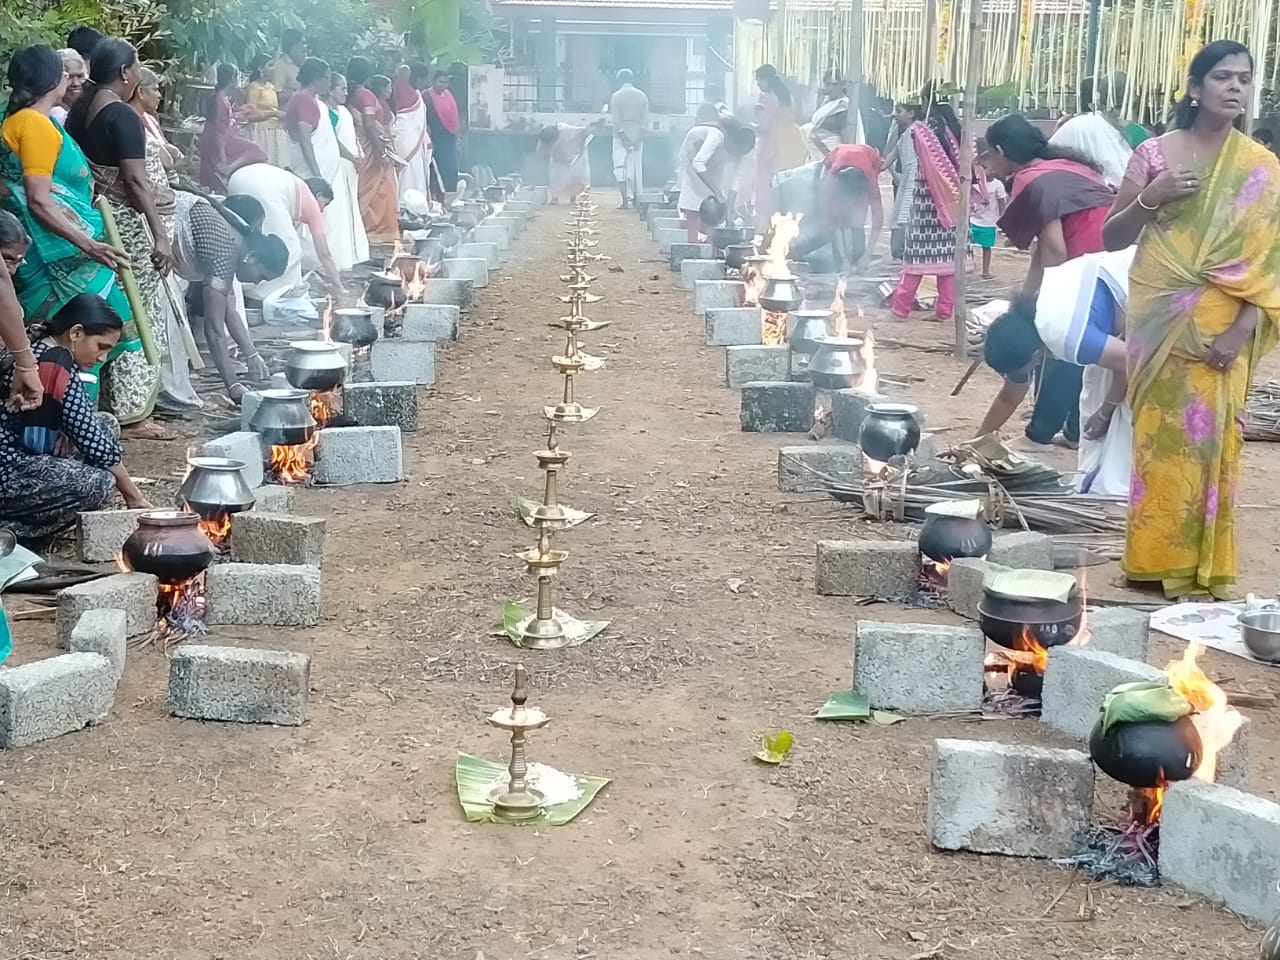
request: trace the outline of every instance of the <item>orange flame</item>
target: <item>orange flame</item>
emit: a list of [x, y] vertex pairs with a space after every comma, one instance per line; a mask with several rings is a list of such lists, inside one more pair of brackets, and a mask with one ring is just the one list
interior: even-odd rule
[[786, 321], [786, 314], [768, 311], [762, 311], [762, 345], [782, 345], [786, 343], [787, 326]]
[[394, 241], [392, 251], [384, 266], [384, 271], [390, 272], [398, 261], [406, 255], [406, 251], [399, 238]]
[[414, 302], [421, 302], [425, 300], [426, 284], [431, 272], [426, 264], [420, 260], [415, 265], [412, 277], [407, 280], [406, 287], [407, 300]]
[[846, 291], [846, 278], [842, 275], [838, 281], [835, 294], [830, 306], [831, 314], [830, 327], [833, 337], [847, 337], [848, 327], [844, 304], [844, 299]]
[[799, 233], [802, 215], [774, 213], [771, 219], [770, 230], [771, 236], [764, 254], [769, 258], [764, 265], [764, 273], [766, 277], [782, 277], [789, 276], [787, 265], [787, 252]]
[[309, 396], [309, 404], [312, 415], [320, 428], [327, 425], [337, 413], [339, 407], [337, 389], [327, 391], [312, 391]]
[[878, 372], [876, 367], [875, 348], [875, 339], [872, 331], [868, 329], [864, 333], [861, 345], [858, 349], [862, 367], [862, 371], [857, 388], [860, 392], [870, 395], [878, 394]]
[[331, 334], [334, 306], [332, 297], [328, 297], [325, 310], [323, 314], [322, 320], [321, 341], [327, 343], [332, 343]]
[[302, 444], [292, 445], [271, 445], [269, 466], [277, 481], [283, 485], [300, 485], [306, 483], [310, 478], [311, 455], [316, 442], [314, 438]]
[[741, 271], [742, 281], [744, 285], [744, 306], [758, 306], [760, 296], [766, 285], [766, 279], [762, 271], [754, 264], [746, 264]]
[[199, 528], [214, 545], [219, 547], [225, 545], [229, 539], [231, 530], [231, 515], [226, 515], [220, 518], [210, 519], [203, 519], [198, 523]]
[[1205, 675], [1197, 662], [1204, 649], [1204, 645], [1191, 643], [1181, 659], [1173, 662], [1165, 668], [1171, 686], [1191, 704], [1195, 711], [1192, 718], [1203, 742], [1203, 758], [1193, 777], [1210, 782], [1216, 781], [1217, 756], [1231, 741], [1243, 722], [1243, 718], [1236, 709], [1230, 706], [1225, 692]]
[[1029, 626], [1024, 625], [1019, 635], [1015, 638], [1013, 651], [1006, 654], [1009, 660], [1009, 679], [1011, 683], [1015, 673], [1030, 670], [1039, 675], [1043, 675], [1048, 662], [1048, 650], [1036, 639]]

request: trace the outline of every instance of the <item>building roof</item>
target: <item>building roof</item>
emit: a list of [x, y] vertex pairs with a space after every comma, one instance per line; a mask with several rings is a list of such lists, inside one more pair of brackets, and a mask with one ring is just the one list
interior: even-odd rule
[[[699, 11], [732, 11], [734, 0], [489, 0], [494, 7], [554, 7], [621, 10], [650, 9]], [[1038, 0], [1035, 11], [1040, 14], [1077, 14], [1084, 16], [1087, 6], [1078, 0]], [[878, 12], [887, 9], [923, 9], [925, 0], [864, 0], [864, 12]], [[793, 9], [813, 10], [826, 9], [847, 5], [847, 0], [790, 0], [789, 7]], [[1022, 0], [990, 0], [984, 9], [990, 14], [1007, 14], [1020, 10]], [[776, 10], [777, 0], [772, 5]]]
[[700, 11], [730, 11], [732, 7], [732, 0], [491, 0], [492, 6], [501, 8], [518, 7], [552, 7], [625, 10], [646, 9]]

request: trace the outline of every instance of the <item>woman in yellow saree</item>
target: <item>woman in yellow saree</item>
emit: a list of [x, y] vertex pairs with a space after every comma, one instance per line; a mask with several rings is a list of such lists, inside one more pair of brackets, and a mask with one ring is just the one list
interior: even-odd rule
[[1234, 505], [1243, 446], [1242, 426], [1249, 384], [1260, 360], [1276, 343], [1280, 304], [1280, 167], [1274, 155], [1235, 128], [1252, 101], [1253, 63], [1246, 47], [1232, 41], [1216, 41], [1191, 60], [1186, 95], [1178, 105], [1174, 131], [1137, 147], [1103, 232], [1109, 251], [1139, 243], [1131, 270], [1126, 332], [1134, 440], [1128, 528], [1122, 567], [1129, 581], [1159, 583], [1169, 599], [1202, 593], [1223, 598], [1237, 577]]

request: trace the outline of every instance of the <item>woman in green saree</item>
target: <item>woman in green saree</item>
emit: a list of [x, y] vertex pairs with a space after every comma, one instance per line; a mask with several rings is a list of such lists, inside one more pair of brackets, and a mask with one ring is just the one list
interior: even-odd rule
[[1276, 345], [1280, 308], [1280, 165], [1272, 154], [1236, 128], [1252, 100], [1253, 62], [1246, 47], [1233, 41], [1215, 41], [1191, 59], [1186, 95], [1177, 108], [1174, 131], [1141, 144], [1135, 151], [1102, 233], [1109, 251], [1138, 243], [1131, 269], [1126, 321], [1129, 394], [1134, 420], [1133, 470], [1123, 570], [1130, 581], [1160, 584], [1168, 598], [1207, 593], [1221, 599], [1236, 580], [1235, 504], [1243, 445], [1243, 422], [1250, 382], [1262, 357]]
[[[89, 292], [105, 299], [126, 322], [132, 317], [128, 302], [116, 279], [115, 266], [125, 258], [122, 253], [103, 241], [103, 220], [93, 205], [93, 182], [87, 160], [74, 141], [49, 114], [60, 101], [67, 81], [59, 55], [48, 46], [31, 46], [15, 51], [6, 73], [13, 92], [0, 131], [0, 177], [6, 187], [3, 206], [19, 218], [32, 242], [13, 278], [28, 324], [48, 319], [77, 294]], [[116, 412], [122, 422], [135, 422], [151, 413], [149, 404], [142, 410]]]

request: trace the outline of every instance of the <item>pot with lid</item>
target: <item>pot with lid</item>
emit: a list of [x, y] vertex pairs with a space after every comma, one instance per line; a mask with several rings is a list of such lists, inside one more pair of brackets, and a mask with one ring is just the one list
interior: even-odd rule
[[775, 313], [787, 313], [797, 309], [804, 303], [797, 276], [789, 275], [776, 277], [766, 277], [765, 286], [759, 298], [759, 305], [767, 311]]
[[980, 627], [984, 635], [998, 645], [1017, 650], [1027, 635], [1045, 649], [1068, 643], [1079, 631], [1084, 617], [1084, 599], [1074, 578], [1069, 574], [1047, 571], [1007, 570], [989, 573], [983, 584], [983, 594], [977, 609]]
[[859, 429], [859, 445], [866, 456], [876, 461], [886, 463], [894, 457], [908, 454], [916, 450], [920, 441], [921, 428], [916, 418], [917, 408], [911, 405], [896, 403], [877, 403], [868, 405], [865, 417]]
[[123, 544], [122, 555], [125, 563], [132, 571], [151, 574], [166, 585], [179, 584], [204, 571], [214, 560], [216, 553], [215, 548], [199, 527], [200, 515], [173, 509], [146, 512], [138, 517], [138, 527]]
[[344, 381], [347, 368], [347, 363], [335, 344], [318, 341], [297, 341], [291, 343], [286, 360], [285, 372], [287, 381], [295, 388], [311, 391], [329, 391], [341, 385]]
[[178, 499], [202, 519], [211, 520], [220, 519], [228, 515], [249, 510], [255, 505], [255, 499], [243, 476], [244, 461], [221, 457], [194, 457], [187, 460], [190, 468], [178, 491]]
[[407, 301], [407, 296], [402, 275], [398, 272], [376, 271], [370, 275], [364, 298], [368, 304], [386, 309], [397, 309]]
[[250, 420], [250, 428], [262, 436], [263, 442], [271, 446], [294, 446], [308, 442], [315, 433], [317, 423], [310, 410], [309, 392], [298, 389], [270, 389], [260, 392], [260, 403]]
[[756, 256], [756, 249], [754, 243], [748, 241], [728, 244], [723, 250], [727, 268], [742, 271], [750, 257]]
[[949, 562], [955, 559], [985, 557], [990, 551], [993, 540], [991, 530], [982, 515], [982, 501], [945, 501], [925, 508], [926, 518], [918, 536], [918, 545], [922, 554], [935, 562]]
[[863, 342], [858, 338], [826, 336], [814, 338], [816, 349], [808, 363], [808, 373], [815, 388], [825, 390], [838, 390], [854, 387], [860, 380], [864, 370], [860, 351]]

